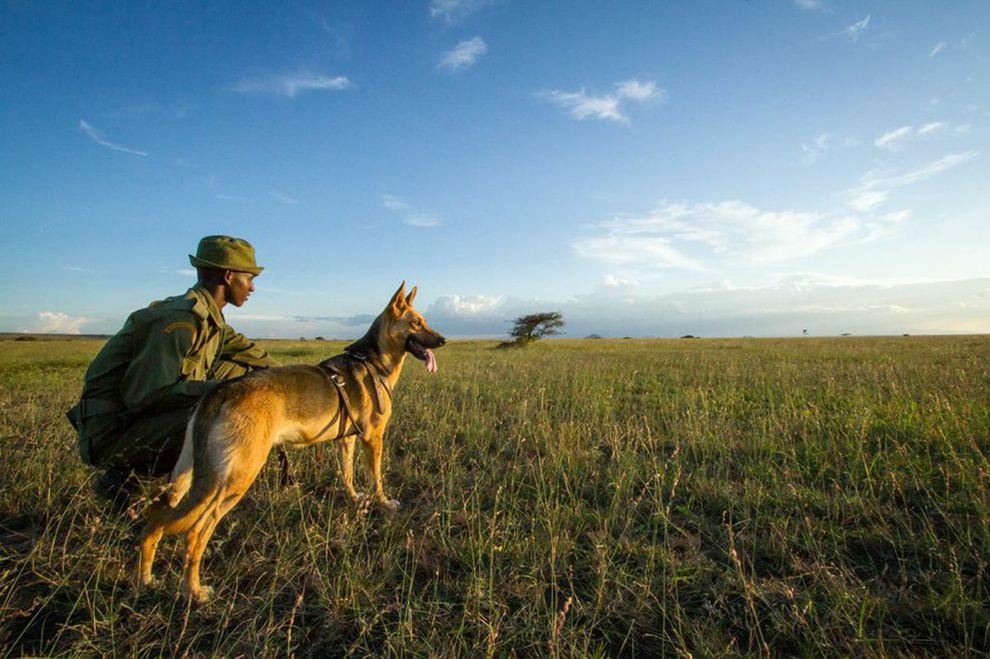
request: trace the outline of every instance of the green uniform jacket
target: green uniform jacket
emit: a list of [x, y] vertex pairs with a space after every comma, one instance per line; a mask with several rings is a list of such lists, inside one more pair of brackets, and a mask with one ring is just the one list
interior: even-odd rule
[[99, 441], [116, 428], [121, 428], [137, 418], [154, 415], [164, 411], [190, 407], [222, 379], [275, 365], [265, 350], [228, 326], [214, 299], [204, 288], [194, 287], [184, 294], [156, 302], [131, 314], [120, 331], [105, 344], [87, 370], [81, 403], [68, 414], [79, 432], [79, 450], [84, 461], [92, 465], [90, 441]]

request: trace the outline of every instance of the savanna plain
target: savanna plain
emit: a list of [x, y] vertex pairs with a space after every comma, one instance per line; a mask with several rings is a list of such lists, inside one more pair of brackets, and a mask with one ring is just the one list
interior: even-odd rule
[[[385, 488], [404, 505], [395, 517], [352, 506], [340, 487], [336, 450], [330, 445], [290, 455], [298, 486], [281, 488], [274, 457], [242, 503], [220, 524], [204, 559], [204, 581], [217, 589], [213, 601], [199, 607], [177, 596], [181, 560], [177, 537], [163, 541], [157, 562], [158, 590], [134, 592], [136, 522], [103, 506], [90, 492], [95, 472], [81, 464], [64, 411], [74, 403], [99, 340], [1, 341], [0, 346], [0, 636], [1, 654], [223, 655], [618, 656], [768, 654], [967, 655], [990, 650], [990, 463], [990, 336], [706, 340], [552, 340], [523, 349], [497, 350], [495, 341], [453, 342], [437, 352], [440, 372], [430, 377], [416, 360], [408, 360], [395, 394], [395, 410], [386, 439]], [[265, 345], [283, 363], [314, 363], [341, 350], [344, 342], [274, 341]]]

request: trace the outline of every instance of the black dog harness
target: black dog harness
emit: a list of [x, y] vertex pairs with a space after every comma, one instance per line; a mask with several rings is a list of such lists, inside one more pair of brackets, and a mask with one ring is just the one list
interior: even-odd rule
[[[336, 438], [341, 438], [356, 434], [364, 439], [367, 431], [359, 425], [353, 409], [354, 405], [347, 393], [345, 373], [352, 370], [346, 367], [357, 362], [363, 366], [373, 384], [372, 390], [376, 409], [379, 414], [385, 414], [385, 398], [388, 397], [388, 407], [391, 408], [392, 387], [384, 376], [384, 368], [372, 356], [356, 351], [348, 351], [319, 363], [317, 367], [335, 388], [339, 399], [338, 412], [316, 436], [312, 441], [317, 442], [338, 422], [339, 426]], [[354, 428], [354, 432], [346, 433], [348, 420]]]

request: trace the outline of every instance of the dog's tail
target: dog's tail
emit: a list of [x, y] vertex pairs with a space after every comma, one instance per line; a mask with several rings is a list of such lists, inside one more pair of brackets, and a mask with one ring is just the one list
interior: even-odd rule
[[198, 419], [204, 415], [200, 413], [202, 405], [197, 405], [186, 427], [183, 446], [177, 462], [172, 471], [170, 482], [166, 493], [169, 506], [174, 509], [187, 493], [192, 485], [194, 460], [194, 432], [205, 432], [205, 428], [198, 428]]
[[[170, 482], [161, 496], [145, 513], [150, 524], [164, 527], [167, 533], [181, 533], [190, 528], [213, 503], [222, 489], [221, 483], [210, 477], [210, 469], [205, 469], [198, 479], [194, 479], [194, 468], [197, 443], [204, 445], [209, 441], [210, 427], [223, 403], [222, 397], [208, 395], [197, 405], [186, 427], [183, 446], [178, 461], [173, 469]], [[205, 454], [206, 450], [200, 450], [200, 454]]]

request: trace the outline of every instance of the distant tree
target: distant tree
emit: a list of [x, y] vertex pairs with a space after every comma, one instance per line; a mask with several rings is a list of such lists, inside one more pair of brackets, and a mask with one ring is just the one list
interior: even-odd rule
[[802, 332], [803, 335], [806, 336], [808, 335], [808, 331], [807, 329], [803, 329]]
[[543, 312], [526, 315], [515, 319], [513, 328], [509, 333], [518, 344], [527, 344], [545, 337], [558, 334], [565, 324], [561, 312]]
[[585, 339], [600, 339], [604, 338], [600, 335], [595, 333], [593, 333], [586, 336]]

